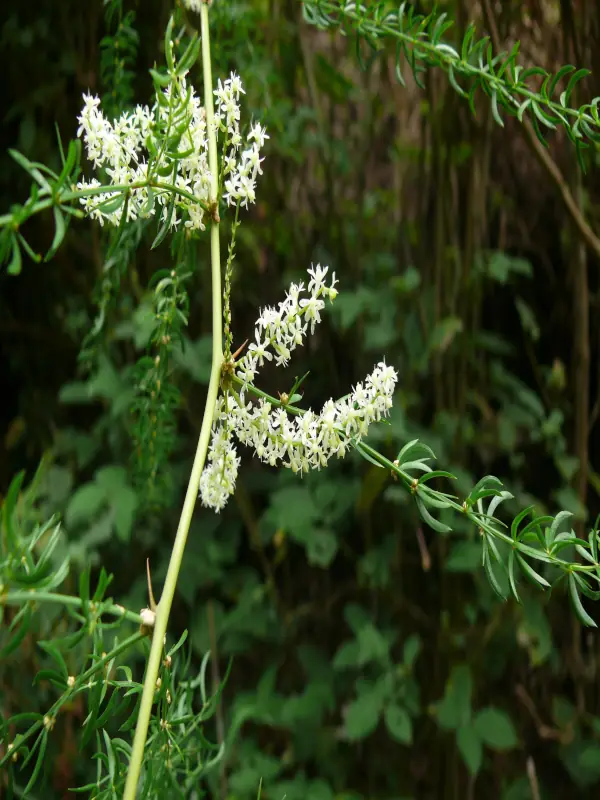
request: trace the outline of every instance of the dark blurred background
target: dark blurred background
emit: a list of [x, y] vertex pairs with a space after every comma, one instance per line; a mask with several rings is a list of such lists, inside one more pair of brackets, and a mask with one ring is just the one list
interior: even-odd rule
[[[514, 495], [508, 514], [533, 503], [539, 512], [573, 511], [579, 531], [592, 524], [600, 509], [598, 325], [600, 228], [597, 152], [588, 153], [585, 176], [564, 131], [552, 132], [544, 160], [515, 119], [499, 128], [482, 93], [477, 97], [475, 118], [440, 70], [427, 71], [421, 91], [408, 72], [406, 89], [396, 79], [393, 52], [384, 52], [363, 71], [351, 40], [309, 27], [296, 0], [215, 1], [212, 12], [215, 77], [237, 70], [246, 85], [245, 111], [266, 125], [269, 135], [257, 199], [239, 231], [232, 300], [234, 345], [251, 336], [259, 305], [277, 302], [312, 262], [328, 263], [341, 280], [338, 300], [285, 375], [265, 369], [263, 388], [282, 392], [310, 368], [303, 403], [315, 407], [348, 391], [383, 356], [399, 370], [399, 383], [392, 420], [369, 438], [392, 459], [406, 441], [419, 437], [435, 450], [440, 468], [455, 472], [460, 497], [486, 472], [499, 476]], [[173, 629], [188, 627], [195, 657], [216, 649], [221, 672], [235, 655], [221, 713], [232, 740], [215, 797], [255, 798], [259, 782], [267, 799], [406, 798], [445, 800], [597, 797], [600, 790], [600, 650], [596, 633], [580, 629], [561, 586], [550, 597], [524, 587], [525, 605], [497, 601], [483, 573], [478, 533], [459, 519], [448, 536], [426, 529], [405, 492], [356, 455], [303, 479], [264, 468], [244, 452], [238, 490], [220, 517], [197, 508], [173, 614]], [[174, 446], [160, 463], [169, 487], [162, 507], [147, 511], [133, 477], [129, 411], [137, 360], [146, 352], [152, 273], [172, 263], [167, 244], [150, 253], [151, 231], [117, 274], [106, 262], [106, 233], [87, 221], [75, 221], [56, 257], [48, 263], [25, 262], [20, 276], [0, 275], [0, 344], [3, 396], [0, 412], [0, 493], [21, 468], [31, 477], [41, 461], [48, 504], [63, 513], [75, 570], [89, 562], [115, 573], [112, 595], [135, 609], [144, 605], [145, 558], [150, 556], [156, 586], [163, 579], [198, 433], [209, 370], [210, 301], [207, 240], [199, 241], [189, 282], [190, 318], [184, 351], [175, 358], [171, 379], [180, 392]], [[55, 123], [65, 143], [75, 135], [84, 90], [103, 95], [103, 104], [150, 101], [149, 67], [162, 63], [162, 36], [172, 6], [162, 0], [110, 2], [111, 18], [101, 0], [23, 3], [5, 0], [1, 15], [2, 128], [0, 134], [0, 214], [27, 197], [30, 179], [7, 154], [8, 147], [56, 168], [59, 162]], [[455, 0], [440, 4], [457, 22], [457, 39], [471, 19], [506, 50], [520, 39], [522, 63], [554, 72], [567, 62], [593, 70], [574, 96], [581, 104], [600, 94], [600, 6], [593, 0], [504, 2]], [[57, 759], [50, 796], [62, 797], [81, 775], [68, 735], [79, 723], [65, 714], [52, 744]], [[29, 704], [34, 654], [3, 696], [12, 708]], [[22, 231], [35, 251], [45, 251], [53, 237], [52, 216], [39, 215]], [[114, 296], [89, 358], [79, 356], [106, 287]], [[111, 466], [114, 504], [83, 500]], [[568, 191], [591, 231], [586, 241], [564, 202]], [[122, 35], [127, 59], [120, 67], [118, 50], [99, 41]], [[484, 755], [478, 775], [471, 774], [481, 743]], [[201, 87], [199, 67], [191, 78]]]

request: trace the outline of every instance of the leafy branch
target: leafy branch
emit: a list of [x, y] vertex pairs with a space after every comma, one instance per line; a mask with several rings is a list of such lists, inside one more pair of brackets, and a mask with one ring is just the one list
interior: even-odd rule
[[155, 325], [150, 344], [152, 350], [140, 359], [135, 368], [136, 394], [133, 407], [134, 466], [138, 485], [148, 506], [154, 508], [169, 502], [169, 472], [164, 468], [173, 449], [176, 435], [176, 419], [175, 414], [180, 402], [180, 391], [171, 381], [171, 358], [174, 346], [183, 346], [182, 332], [188, 321], [189, 307], [189, 298], [184, 285], [190, 274], [179, 266], [172, 269], [158, 270], [153, 277]]
[[[13, 275], [21, 273], [22, 263], [21, 247], [36, 263], [50, 260], [62, 243], [67, 229], [67, 223], [70, 216], [82, 218], [85, 213], [70, 204], [82, 198], [111, 193], [111, 199], [100, 202], [96, 208], [104, 213], [112, 213], [126, 204], [128, 197], [133, 190], [147, 188], [159, 193], [185, 198], [207, 210], [206, 204], [191, 192], [167, 182], [152, 178], [130, 184], [112, 184], [108, 187], [103, 185], [78, 189], [65, 188], [66, 179], [70, 175], [72, 180], [77, 169], [75, 160], [79, 158], [79, 148], [76, 142], [70, 142], [69, 153], [73, 152], [72, 160], [66, 160], [60, 176], [40, 163], [30, 161], [13, 149], [10, 154], [34, 179], [30, 197], [23, 205], [13, 205], [10, 214], [0, 215], [0, 264], [8, 262], [7, 272]], [[20, 232], [20, 228], [33, 216], [52, 207], [55, 219], [55, 237], [45, 256], [34, 252]], [[164, 239], [164, 233], [159, 242], [155, 239], [154, 248]]]
[[[61, 532], [57, 520], [31, 524], [36, 515], [33, 503], [36, 493], [36, 481], [24, 491], [22, 473], [13, 480], [1, 508], [0, 543], [0, 619], [4, 620], [8, 606], [18, 606], [18, 611], [7, 621], [0, 636], [0, 658], [8, 662], [27, 636], [35, 636], [43, 660], [33, 684], [46, 682], [60, 694], [45, 711], [27, 711], [0, 718], [0, 762], [9, 790], [25, 796], [38, 784], [59, 719], [82, 697], [88, 706], [78, 739], [81, 749], [96, 739], [97, 769], [94, 783], [77, 788], [78, 792], [91, 791], [96, 800], [107, 800], [123, 793], [132, 747], [123, 737], [136, 724], [143, 686], [133, 679], [131, 667], [116, 662], [148, 638], [142, 617], [104, 597], [112, 578], [102, 568], [95, 591], [90, 590], [90, 569], [79, 576], [79, 595], [67, 595], [54, 591], [68, 576], [68, 558], [56, 569]], [[205, 654], [197, 678], [186, 679], [191, 656], [176, 661], [174, 657], [188, 639], [186, 631], [170, 649], [163, 648], [159, 679], [155, 686], [154, 701], [157, 711], [146, 748], [143, 780], [153, 792], [152, 796], [171, 795], [173, 788], [182, 789], [181, 797], [188, 796], [199, 780], [221, 760], [224, 746], [207, 741], [202, 728], [214, 715], [227, 675], [214, 695], [207, 692], [209, 653]], [[35, 615], [46, 604], [62, 605], [71, 624], [65, 631], [62, 617], [61, 633], [41, 642], [36, 636]], [[121, 639], [121, 625], [126, 621], [141, 627], [136, 632]], [[15, 784], [19, 775], [26, 775], [24, 788]], [[106, 642], [115, 629], [119, 629], [111, 647]], [[117, 725], [116, 736], [109, 729]]]
[[[341, 429], [339, 433], [366, 460], [378, 467], [389, 470], [392, 479], [401, 481], [414, 498], [421, 518], [436, 532], [446, 534], [452, 532], [452, 527], [438, 518], [439, 512], [453, 511], [467, 518], [477, 527], [482, 542], [482, 564], [492, 588], [502, 600], [506, 600], [509, 592], [520, 603], [517, 581], [519, 574], [541, 589], [549, 589], [553, 584], [538, 570], [552, 567], [561, 572], [554, 585], [566, 577], [574, 611], [584, 625], [597, 627], [593, 619], [584, 609], [580, 595], [596, 600], [600, 598], [600, 568], [599, 553], [600, 533], [596, 524], [586, 540], [578, 538], [573, 530], [562, 530], [571, 513], [563, 510], [554, 517], [547, 515], [535, 516], [533, 506], [520, 512], [508, 526], [494, 515], [502, 502], [513, 498], [498, 478], [490, 475], [482, 478], [462, 502], [454, 495], [432, 488], [430, 481], [441, 478], [454, 481], [455, 476], [446, 471], [433, 469], [428, 462], [436, 457], [430, 447], [416, 440], [407, 443], [392, 461], [358, 438], [346, 437]], [[248, 392], [293, 415], [303, 415], [306, 411], [283, 399], [274, 397], [234, 376], [233, 381], [239, 386], [244, 386]], [[496, 570], [500, 570], [507, 579], [508, 594], [501, 585]], [[574, 552], [582, 559], [584, 563], [563, 557]], [[486, 511], [482, 504], [489, 501]], [[290, 398], [300, 398], [292, 392]]]
[[[499, 126], [504, 126], [501, 110], [521, 121], [528, 115], [540, 141], [546, 144], [542, 129], [553, 130], [561, 125], [576, 146], [579, 161], [584, 167], [582, 152], [591, 143], [600, 143], [600, 96], [576, 109], [569, 106], [571, 96], [577, 84], [590, 72], [567, 64], [553, 74], [540, 67], [525, 68], [517, 63], [521, 44], [517, 41], [510, 50], [494, 55], [489, 36], [477, 38], [475, 25], [469, 25], [458, 48], [446, 41], [447, 35], [454, 23], [446, 14], [434, 11], [427, 15], [419, 14], [404, 1], [397, 10], [391, 10], [389, 4], [381, 0], [361, 4], [352, 0], [303, 0], [303, 15], [310, 24], [326, 30], [341, 29], [343, 34], [355, 36], [357, 53], [362, 65], [367, 66], [361, 54], [361, 43], [366, 44], [371, 54], [368, 64], [383, 50], [382, 42], [395, 41], [396, 75], [401, 84], [405, 85], [402, 69], [403, 59], [408, 63], [418, 86], [425, 88], [420, 76], [427, 68], [438, 67], [445, 71], [453, 88], [466, 99], [475, 115], [474, 99], [478, 89], [482, 89], [490, 99], [492, 113]], [[555, 100], [559, 85], [564, 80], [566, 85]], [[532, 85], [534, 80], [541, 81], [539, 90]], [[467, 81], [463, 87], [459, 82], [459, 78]]]

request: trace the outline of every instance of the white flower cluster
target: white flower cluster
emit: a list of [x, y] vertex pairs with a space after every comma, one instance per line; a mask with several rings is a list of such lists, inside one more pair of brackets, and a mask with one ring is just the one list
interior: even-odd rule
[[[113, 186], [131, 186], [127, 205], [118, 201], [123, 192], [110, 190], [81, 198], [86, 213], [103, 224], [105, 220], [117, 226], [126, 207], [128, 220], [156, 214], [154, 199], [158, 202], [162, 221], [171, 213], [170, 227], [176, 227], [183, 220], [186, 228], [204, 230], [204, 208], [209, 204], [211, 180], [208, 158], [206, 113], [192, 87], [188, 87], [184, 76], [177, 76], [160, 92], [153, 107], [139, 106], [131, 113], [125, 113], [113, 123], [103, 117], [98, 96], [84, 95], [84, 106], [79, 119], [78, 136], [83, 137], [88, 157], [96, 169], [104, 168]], [[215, 92], [217, 107], [216, 123], [217, 135], [224, 134], [224, 172], [227, 177], [225, 199], [229, 204], [254, 202], [256, 174], [260, 174], [260, 150], [267, 136], [259, 124], [253, 125], [246, 140], [246, 150], [239, 128], [240, 111], [238, 99], [243, 90], [240, 78], [233, 73]], [[174, 191], [154, 187], [151, 191], [147, 184], [150, 177], [193, 197], [175, 193], [174, 211], [169, 210]], [[77, 183], [79, 190], [101, 187], [100, 180], [94, 179]]]
[[213, 434], [208, 456], [209, 463], [202, 473], [200, 484], [200, 490], [204, 504], [213, 508], [218, 512], [224, 507], [229, 497], [234, 491], [240, 460], [236, 454], [235, 448], [230, 446], [230, 439], [224, 427], [219, 427]]
[[285, 298], [277, 309], [267, 306], [262, 311], [255, 328], [255, 341], [249, 346], [247, 354], [236, 363], [236, 376], [246, 384], [253, 383], [259, 367], [263, 367], [264, 360], [271, 361], [275, 352], [275, 365], [287, 366], [292, 352], [296, 347], [302, 345], [309, 324], [313, 334], [316, 323], [320, 322], [320, 313], [325, 307], [324, 297], [334, 300], [337, 296], [335, 272], [331, 277], [331, 282], [329, 286], [324, 282], [329, 268], [318, 265], [307, 270], [310, 277], [307, 289], [309, 297], [300, 297], [305, 290], [304, 283], [296, 284], [292, 283]]
[[239, 396], [232, 392], [219, 399], [213, 426], [213, 443], [209, 457], [210, 463], [203, 473], [200, 488], [202, 503], [220, 512], [233, 491], [239, 463], [233, 443], [233, 432], [241, 443], [252, 448], [262, 461], [272, 466], [281, 465], [297, 473], [303, 473], [326, 466], [332, 456], [343, 457], [351, 445], [367, 435], [370, 424], [388, 416], [397, 380], [397, 372], [382, 360], [364, 382], [357, 383], [350, 395], [337, 401], [327, 400], [319, 415], [310, 410], [294, 414], [282, 406], [277, 408], [261, 397], [257, 403], [246, 402], [244, 387], [250, 382], [248, 373], [255, 373], [256, 365], [271, 357], [268, 346], [279, 352], [279, 364], [288, 360], [282, 357], [281, 348], [294, 349], [304, 335], [309, 320], [313, 332], [323, 305], [320, 295], [327, 294], [334, 300], [336, 289], [324, 285], [327, 268], [318, 267], [309, 271], [311, 297], [303, 300], [299, 298], [303, 286], [293, 286], [278, 311], [265, 309], [256, 324], [256, 346], [240, 361], [247, 364], [236, 373], [244, 383]]
[[224, 198], [228, 205], [235, 205], [239, 202], [242, 207], [248, 207], [248, 203], [255, 203], [256, 174], [262, 174], [260, 152], [268, 136], [265, 129], [257, 123], [252, 125], [247, 140], [249, 147], [242, 150], [243, 141], [239, 129], [240, 112], [239, 95], [244, 92], [239, 76], [233, 74], [223, 83], [218, 80], [218, 87], [215, 91], [216, 99], [216, 121], [225, 137], [223, 149], [225, 188]]

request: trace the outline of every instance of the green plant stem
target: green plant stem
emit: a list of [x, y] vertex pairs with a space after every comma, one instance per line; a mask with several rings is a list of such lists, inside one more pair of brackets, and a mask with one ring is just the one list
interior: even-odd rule
[[[123, 800], [134, 800], [140, 775], [156, 683], [162, 655], [168, 620], [191, 521], [199, 489], [200, 480], [208, 449], [213, 419], [219, 388], [223, 358], [222, 347], [222, 302], [219, 228], [218, 215], [214, 214], [211, 229], [212, 326], [212, 361], [210, 379], [200, 435], [161, 598], [158, 604], [153, 637], [133, 743]], [[202, 54], [209, 160], [211, 175], [211, 200], [216, 206], [218, 195], [218, 163], [214, 117], [213, 94], [208, 15], [208, 5], [203, 3], [201, 9]]]
[[[83, 610], [83, 600], [79, 597], [57, 593], [34, 590], [17, 590], [13, 591], [9, 591], [4, 595], [0, 597], [0, 605], [22, 605], [29, 602], [48, 603], [54, 603]], [[140, 614], [128, 610], [117, 604], [113, 604], [101, 609], [103, 614], [110, 614], [137, 624], [141, 624], [142, 620]], [[89, 601], [89, 606], [92, 607], [93, 601]]]

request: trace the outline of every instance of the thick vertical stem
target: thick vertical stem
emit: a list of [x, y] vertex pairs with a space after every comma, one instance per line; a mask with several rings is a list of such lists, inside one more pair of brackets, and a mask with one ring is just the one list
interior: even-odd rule
[[211, 374], [200, 435], [161, 598], [157, 610], [151, 649], [147, 667], [124, 794], [124, 800], [134, 800], [141, 770], [154, 694], [162, 656], [168, 621], [190, 525], [199, 489], [199, 485], [208, 449], [215, 407], [219, 389], [222, 360], [222, 334], [221, 277], [218, 202], [218, 163], [214, 114], [212, 78], [208, 16], [208, 5], [204, 2], [201, 9], [201, 26], [205, 108], [207, 120], [209, 163], [211, 174], [211, 205], [213, 209], [213, 219], [211, 227], [212, 328], [213, 338]]

